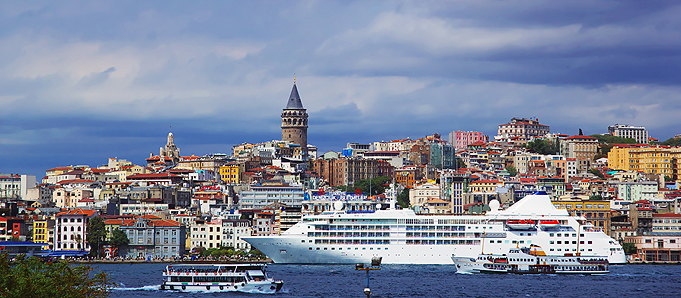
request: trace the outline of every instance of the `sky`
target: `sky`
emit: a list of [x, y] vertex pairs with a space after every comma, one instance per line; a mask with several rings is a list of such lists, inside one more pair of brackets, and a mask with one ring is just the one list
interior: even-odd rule
[[537, 1], [127, 1], [0, 1], [0, 173], [30, 174], [41, 178], [48, 168], [72, 165], [102, 166], [112, 156], [142, 165], [151, 153], [157, 154], [171, 131], [182, 155], [220, 153], [231, 154], [233, 145], [281, 139], [280, 117], [295, 79], [303, 103], [309, 114], [308, 142], [323, 152], [343, 149], [348, 142], [363, 143], [421, 137], [439, 132], [445, 139], [451, 130], [481, 131], [492, 137], [499, 126], [514, 117], [537, 118], [554, 132], [575, 135], [581, 127], [585, 134], [606, 133], [608, 125], [623, 124], [647, 127], [651, 136], [663, 141], [681, 132], [681, 3], [677, 1]]

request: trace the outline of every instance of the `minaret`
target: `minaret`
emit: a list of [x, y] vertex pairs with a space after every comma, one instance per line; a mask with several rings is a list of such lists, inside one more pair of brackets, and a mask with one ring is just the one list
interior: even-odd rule
[[303, 160], [307, 160], [307, 139], [308, 117], [306, 110], [303, 106], [298, 92], [294, 77], [294, 84], [286, 107], [281, 114], [282, 122], [282, 141], [287, 141], [301, 146], [301, 155]]

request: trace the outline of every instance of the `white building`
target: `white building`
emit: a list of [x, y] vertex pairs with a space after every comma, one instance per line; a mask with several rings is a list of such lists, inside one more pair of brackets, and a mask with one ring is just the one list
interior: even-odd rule
[[194, 224], [190, 225], [191, 240], [190, 243], [191, 248], [202, 247], [207, 249], [211, 248], [215, 248], [219, 247], [222, 243], [223, 239], [222, 224], [219, 222], [214, 222], [196, 221]]
[[417, 185], [413, 187], [413, 188], [409, 190], [409, 200], [411, 206], [420, 206], [425, 204], [432, 198], [440, 198], [440, 186], [430, 183], [424, 183], [426, 184]]
[[232, 247], [239, 250], [249, 251], [251, 248], [250, 244], [243, 240], [242, 241], [243, 237], [248, 237], [252, 235], [252, 231], [249, 220], [243, 219], [239, 219], [235, 220], [223, 220], [222, 223], [224, 237], [223, 238], [223, 246], [228, 247]]
[[84, 209], [73, 209], [63, 212], [61, 212], [56, 215], [54, 244], [55, 250], [90, 250], [86, 233], [87, 225], [90, 219], [98, 215], [97, 211]]
[[648, 133], [645, 127], [640, 127], [620, 124], [616, 124], [608, 127], [608, 132], [614, 136], [625, 138], [631, 138], [635, 140], [641, 144], [648, 144]]

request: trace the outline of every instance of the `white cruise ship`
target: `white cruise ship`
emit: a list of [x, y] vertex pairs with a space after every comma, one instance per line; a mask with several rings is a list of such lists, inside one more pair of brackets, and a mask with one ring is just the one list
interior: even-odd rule
[[626, 264], [625, 254], [619, 243], [598, 229], [585, 222], [584, 218], [570, 216], [566, 210], [556, 209], [545, 192], [537, 192], [522, 199], [504, 211], [498, 210], [499, 204], [496, 200], [489, 203], [492, 210], [483, 215], [416, 215], [412, 210], [397, 210], [393, 208], [372, 212], [328, 211], [318, 215], [307, 216], [300, 222], [278, 236], [262, 236], [244, 237], [243, 239], [265, 254], [276, 263], [321, 264], [338, 264], [369, 263], [372, 257], [382, 257], [383, 264], [453, 264], [452, 255], [475, 258], [481, 253], [503, 254], [514, 248], [536, 244], [547, 250], [547, 254], [579, 253], [583, 256], [607, 256], [610, 264]]

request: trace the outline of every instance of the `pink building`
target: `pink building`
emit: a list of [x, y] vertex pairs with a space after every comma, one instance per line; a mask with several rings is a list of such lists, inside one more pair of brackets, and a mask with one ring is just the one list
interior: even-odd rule
[[470, 144], [478, 142], [482, 142], [487, 143], [489, 140], [488, 136], [484, 135], [482, 132], [470, 131], [454, 131], [449, 134], [449, 140], [451, 144], [455, 146], [456, 149], [466, 149]]

